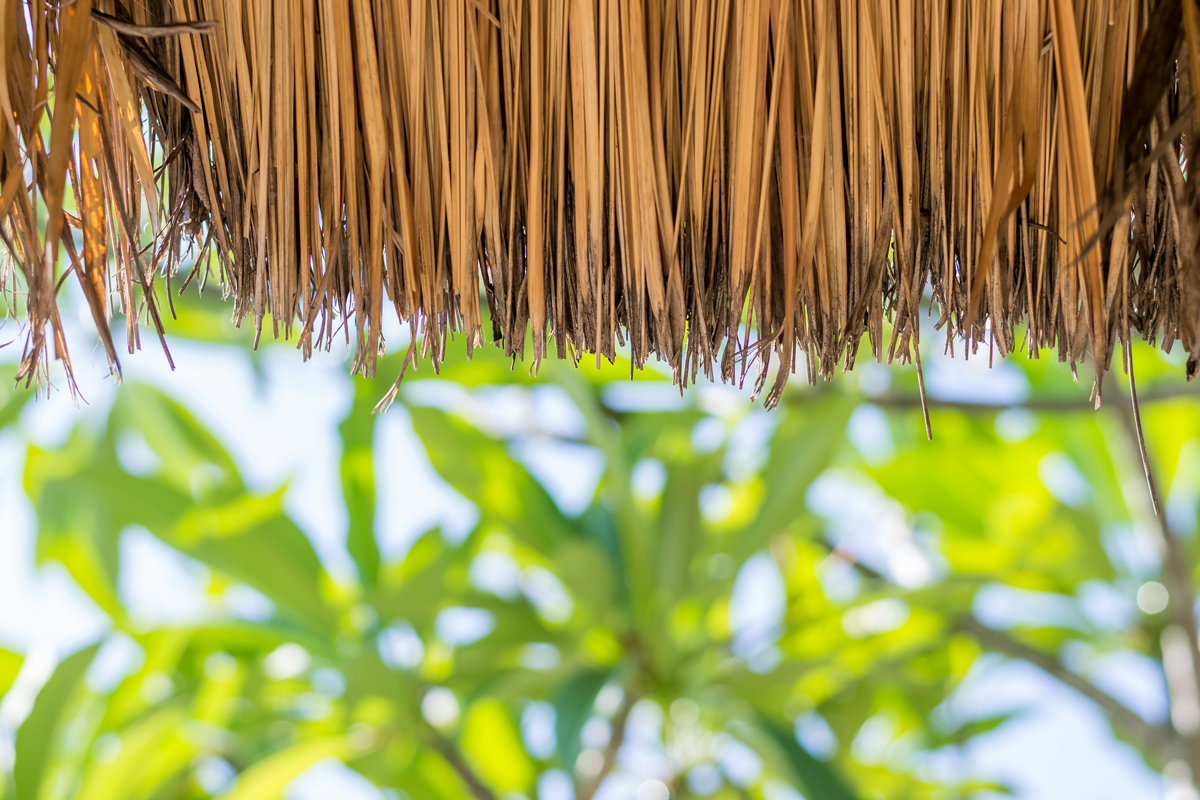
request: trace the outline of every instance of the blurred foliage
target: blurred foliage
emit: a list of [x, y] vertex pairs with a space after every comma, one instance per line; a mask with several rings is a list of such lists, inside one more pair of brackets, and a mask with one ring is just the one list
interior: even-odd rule
[[[1188, 741], [1163, 721], [1145, 721], [1088, 681], [1088, 665], [1110, 652], [1132, 651], [1159, 663], [1161, 634], [1173, 615], [1138, 612], [1134, 597], [1165, 563], [1119, 387], [1109, 386], [1106, 408], [1098, 413], [1057, 362], [1014, 360], [1032, 388], [1027, 400], [1007, 408], [933, 403], [933, 442], [926, 442], [913, 376], [900, 370], [867, 372], [888, 384], [864, 394], [852, 375], [832, 386], [795, 389], [775, 411], [764, 412], [725, 390], [690, 391], [673, 410], [639, 410], [614, 399], [614, 382], [629, 380], [629, 365], [543, 365], [537, 381], [488, 350], [407, 377], [399, 398], [436, 472], [479, 512], [465, 539], [429, 530], [395, 563], [382, 558], [376, 535], [378, 493], [375, 407], [401, 368], [396, 354], [382, 361], [376, 381], [356, 379], [354, 400], [341, 426], [341, 483], [357, 580], [334, 580], [283, 507], [283, 489], [265, 494], [249, 490], [233, 457], [182, 405], [147, 385], [124, 384], [103, 426], [77, 426], [64, 447], [26, 451], [24, 484], [38, 514], [37, 557], [59, 561], [113, 622], [106, 641], [61, 660], [15, 735], [15, 766], [0, 784], [0, 798], [107, 798], [280, 797], [290, 781], [321, 759], [338, 758], [372, 782], [419, 800], [476, 800], [539, 795], [538, 776], [557, 768], [570, 776], [577, 800], [590, 800], [624, 742], [654, 758], [674, 797], [787, 800], [786, 786], [812, 800], [951, 798], [1004, 788], [932, 767], [1009, 717], [961, 718], [947, 701], [988, 651], [1031, 661], [1093, 700], [1154, 769], [1188, 753]], [[131, 531], [144, 531], [209, 568], [210, 613], [200, 622], [144, 628], [122, 606], [120, 542]], [[1149, 443], [1163, 497], [1194, 499], [1200, 463], [1198, 403], [1180, 389], [1180, 372], [1147, 348], [1137, 350]], [[604, 465], [594, 493], [580, 513], [567, 513], [520, 456], [528, 441], [588, 448]], [[783, 618], [773, 629], [748, 627], [730, 614], [735, 585], [775, 569], [786, 594]], [[979, 592], [1001, 590], [1065, 611], [986, 625], [975, 616]], [[498, 389], [529, 401], [551, 390], [571, 399], [571, 426], [536, 413], [497, 424]], [[206, 342], [245, 342], [199, 303], [180, 310], [186, 333]], [[134, 668], [108, 682], [93, 677], [105, 649], [135, 650]], [[269, 600], [267, 614], [234, 616], [221, 599], [247, 586]], [[1194, 572], [1195, 502], [1176, 532], [1188, 581]], [[1110, 595], [1129, 617], [1115, 623], [1088, 613], [1086, 595]], [[0, 426], [16, 421], [28, 393], [0, 393]], [[884, 420], [873, 442], [852, 444], [857, 414]], [[22, 657], [0, 650], [0, 694], [13, 685]], [[118, 452], [131, 436], [154, 453], [135, 469]], [[457, 616], [480, 628], [475, 636], [456, 635], [448, 621]], [[533, 733], [537, 716], [554, 721], [550, 740]], [[455, 393], [428, 391], [454, 381]]]

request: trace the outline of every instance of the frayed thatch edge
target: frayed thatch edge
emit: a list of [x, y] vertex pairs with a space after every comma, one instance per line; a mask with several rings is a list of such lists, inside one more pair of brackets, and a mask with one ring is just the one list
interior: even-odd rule
[[[436, 363], [451, 331], [463, 331], [471, 348], [489, 339], [520, 358], [531, 327], [535, 365], [551, 340], [560, 358], [613, 357], [626, 342], [636, 365], [655, 355], [669, 362], [683, 385], [703, 375], [741, 383], [757, 363], [756, 385], [773, 404], [804, 353], [809, 381], [851, 367], [864, 334], [874, 358], [917, 362], [921, 298], [930, 297], [948, 348], [1053, 349], [1073, 369], [1089, 352], [1096, 369], [1096, 402], [1115, 346], [1136, 334], [1169, 348], [1180, 339], [1195, 372], [1200, 301], [1197, 193], [1181, 169], [1196, 138], [1191, 85], [1200, 80], [1194, 0], [1009, 0], [993, 3], [934, 0], [639, 1], [201, 0], [78, 0], [61, 6], [0, 0], [1, 234], [27, 285], [28, 340], [18, 380], [33, 381], [53, 353], [71, 368], [54, 298], [69, 272], [79, 279], [115, 376], [121, 368], [107, 323], [112, 306], [125, 312], [129, 352], [140, 346], [138, 317], [147, 318], [166, 347], [155, 283], [188, 271], [180, 290], [215, 273], [233, 301], [234, 320], [297, 338], [305, 355], [353, 332], [356, 371], [374, 372], [386, 299]], [[773, 356], [778, 379], [765, 385]]]

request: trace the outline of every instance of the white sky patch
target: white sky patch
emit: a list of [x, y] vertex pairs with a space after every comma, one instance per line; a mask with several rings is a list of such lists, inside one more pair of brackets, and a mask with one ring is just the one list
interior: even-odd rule
[[1080, 585], [1076, 592], [1080, 609], [1091, 624], [1102, 630], [1121, 631], [1132, 623], [1135, 617], [1134, 604], [1127, 593], [1113, 584], [1098, 580], [1089, 580]]
[[377, 641], [377, 649], [384, 664], [393, 669], [410, 669], [419, 665], [424, 659], [425, 651], [424, 642], [408, 622], [401, 621], [393, 623], [378, 634]]
[[444, 729], [456, 723], [460, 713], [460, 706], [457, 698], [452, 691], [444, 687], [433, 687], [426, 692], [421, 701], [422, 716], [435, 728]]
[[735, 506], [735, 498], [731, 489], [723, 483], [710, 483], [701, 488], [698, 499], [701, 514], [705, 520], [712, 524], [717, 524], [729, 517]]
[[[445, 539], [460, 542], [477, 524], [478, 512], [474, 505], [457, 493], [433, 470], [423, 445], [413, 430], [410, 414], [404, 406], [396, 403], [388, 413], [377, 420], [374, 439], [376, 504], [375, 525], [381, 553], [385, 560], [399, 560], [419, 536], [434, 527], [441, 526]], [[409, 389], [429, 383], [434, 381], [416, 381]]]
[[162, 466], [162, 460], [154, 450], [150, 447], [142, 433], [135, 429], [125, 429], [118, 434], [115, 444], [117, 459], [123, 469], [130, 474], [140, 477], [152, 477], [158, 474]]
[[759, 408], [748, 412], [736, 422], [730, 430], [727, 442], [723, 467], [727, 478], [732, 481], [737, 482], [748, 480], [760, 471], [768, 459], [770, 440], [782, 418], [781, 414], [774, 414]]
[[700, 796], [709, 796], [716, 793], [724, 783], [724, 777], [720, 770], [714, 763], [704, 762], [697, 765], [688, 771], [686, 778], [688, 790], [693, 794]]
[[299, 676], [307, 670], [310, 664], [310, 657], [304, 647], [294, 643], [286, 643], [278, 647], [264, 658], [263, 665], [264, 672], [270, 679], [278, 681], [294, 678]]
[[1141, 582], [1158, 575], [1161, 569], [1161, 541], [1156, 533], [1136, 521], [1132, 525], [1122, 522], [1106, 524], [1101, 533], [1101, 541], [1107, 556], [1114, 567], [1130, 577]]
[[222, 595], [222, 604], [227, 612], [235, 618], [255, 622], [264, 622], [274, 616], [276, 610], [274, 602], [266, 595], [250, 586], [239, 583], [234, 583], [229, 586]]
[[1166, 500], [1166, 515], [1172, 531], [1181, 534], [1193, 534], [1197, 527], [1197, 515], [1200, 508], [1200, 452], [1200, 439], [1191, 439], [1184, 443], [1181, 449], [1178, 462]]
[[624, 743], [619, 751], [618, 762], [623, 773], [621, 781], [614, 781], [612, 790], [607, 796], [613, 800], [633, 797], [640, 782], [649, 779], [669, 781], [675, 776], [675, 767], [664, 747], [663, 738], [664, 711], [659, 704], [649, 699], [642, 699], [632, 706], [627, 722]]
[[768, 553], [758, 553], [748, 558], [739, 571], [734, 583], [729, 605], [729, 624], [733, 637], [732, 650], [735, 655], [750, 658], [772, 647], [780, 638], [786, 607], [786, 588], [781, 574], [773, 558]]
[[847, 437], [869, 465], [873, 467], [883, 466], [891, 461], [896, 455], [889, 420], [885, 411], [878, 406], [870, 403], [862, 403], [852, 413], [848, 422]]
[[384, 800], [384, 794], [368, 780], [336, 759], [323, 759], [302, 773], [289, 784], [284, 793], [284, 800], [327, 800], [332, 797], [341, 800]]
[[863, 638], [896, 630], [906, 622], [910, 613], [907, 604], [897, 598], [883, 598], [848, 610], [843, 616], [842, 622], [844, 631], [852, 638]]
[[562, 624], [568, 621], [574, 613], [574, 603], [560, 579], [555, 575], [542, 567], [532, 566], [522, 570], [520, 582], [521, 591], [534, 606], [544, 621], [551, 624]]
[[667, 478], [667, 470], [662, 461], [652, 458], [644, 458], [635, 463], [631, 472], [631, 490], [636, 499], [647, 503], [657, 498], [664, 489]]
[[916, 588], [927, 584], [937, 576], [938, 569], [932, 553], [928, 553], [919, 545], [905, 509], [866, 477], [849, 470], [828, 470], [810, 484], [806, 497], [809, 508], [830, 522], [828, 534], [838, 549], [884, 574], [903, 588]]
[[478, 590], [490, 593], [506, 600], [515, 600], [520, 593], [521, 567], [514, 557], [508, 553], [489, 549], [484, 549], [472, 560], [468, 574], [471, 585]]
[[1003, 441], [1010, 444], [1022, 441], [1035, 433], [1040, 426], [1036, 415], [1026, 409], [1017, 407], [1005, 409], [996, 415], [994, 426], [997, 436]]
[[679, 388], [668, 381], [640, 381], [622, 382], [618, 381], [607, 385], [603, 389], [601, 395], [604, 405], [616, 411], [635, 412], [675, 411], [687, 408], [693, 402], [688, 395], [681, 396]]
[[440, 611], [435, 621], [435, 628], [438, 638], [452, 646], [464, 646], [472, 644], [484, 638], [494, 629], [495, 619], [491, 612], [484, 609], [464, 607], [447, 607]]
[[725, 443], [729, 428], [727, 424], [719, 418], [714, 416], [702, 418], [693, 428], [691, 438], [692, 447], [698, 454], [706, 454], [714, 452]]
[[543, 671], [553, 669], [561, 662], [561, 654], [557, 647], [548, 643], [529, 643], [521, 648], [518, 657], [518, 663], [527, 669]]
[[1054, 452], [1046, 455], [1038, 462], [1038, 476], [1044, 487], [1058, 500], [1064, 504], [1076, 508], [1083, 507], [1091, 497], [1093, 491], [1091, 486], [1073, 461], [1063, 453]]
[[746, 744], [726, 733], [720, 733], [713, 737], [713, 753], [719, 766], [730, 783], [742, 789], [747, 789], [757, 783], [763, 773], [763, 762], [756, 752]]
[[827, 760], [837, 753], [838, 739], [826, 719], [815, 711], [810, 711], [799, 716], [795, 721], [794, 730], [797, 741], [802, 746], [813, 756], [822, 760]]
[[537, 797], [541, 800], [575, 800], [574, 781], [567, 773], [561, 770], [549, 770], [540, 774], [537, 781]]
[[541, 759], [549, 759], [554, 755], [557, 746], [556, 729], [556, 710], [550, 702], [532, 701], [526, 705], [522, 713], [520, 728], [523, 743], [531, 756]]
[[88, 690], [97, 695], [104, 695], [112, 692], [128, 676], [141, 667], [145, 657], [144, 649], [133, 639], [123, 632], [117, 631], [107, 636], [86, 672], [86, 683]]
[[170, 624], [193, 622], [203, 619], [208, 608], [207, 588], [211, 577], [210, 571], [203, 565], [164, 543], [143, 528], [132, 526], [121, 533], [120, 542], [120, 569], [118, 575], [118, 587], [123, 605], [138, 624], [147, 628]]
[[956, 358], [943, 354], [940, 346], [933, 349], [924, 366], [926, 391], [931, 398], [944, 401], [1004, 405], [1014, 404], [1027, 399], [1030, 389], [1028, 379], [1019, 367], [996, 355], [993, 360], [993, 366], [989, 369], [989, 355], [986, 344], [968, 359], [963, 358], [962, 342], [955, 342]]
[[1022, 626], [1042, 627], [1053, 626], [1077, 629], [1087, 629], [1088, 623], [1074, 598], [1068, 595], [1023, 589], [997, 583], [989, 583], [977, 590], [972, 605], [973, 613], [984, 624], [994, 628], [1007, 629]]
[[600, 451], [589, 445], [542, 436], [529, 436], [513, 443], [512, 449], [514, 457], [531, 473], [546, 490], [564, 514], [574, 516], [581, 514], [590, 506], [605, 467], [605, 461]]

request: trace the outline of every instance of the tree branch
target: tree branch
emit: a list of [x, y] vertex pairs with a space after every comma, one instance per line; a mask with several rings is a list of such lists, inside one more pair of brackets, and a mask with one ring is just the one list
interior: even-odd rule
[[[988, 414], [1017, 409], [1039, 412], [1094, 412], [1094, 402], [1088, 399], [1066, 398], [1035, 398], [1029, 400], [1005, 404], [964, 402], [929, 399], [928, 404], [931, 409], [963, 411], [967, 413]], [[920, 397], [916, 395], [885, 394], [873, 397], [864, 396], [863, 401], [885, 408], [896, 409], [921, 409]], [[1142, 404], [1187, 397], [1200, 400], [1200, 386], [1188, 386], [1157, 390], [1141, 394], [1139, 399]]]
[[634, 702], [631, 692], [627, 690], [621, 706], [612, 722], [612, 733], [604, 754], [604, 758], [601, 769], [591, 782], [582, 787], [577, 795], [577, 800], [591, 800], [600, 786], [616, 765], [616, 759], [624, 738], [626, 725], [631, 708]]
[[425, 726], [426, 730], [426, 736], [436, 750], [448, 763], [469, 788], [477, 800], [498, 800], [494, 794], [475, 774], [459, 753], [455, 746], [439, 732], [430, 726]]
[[[1158, 532], [1164, 557], [1163, 578], [1168, 588], [1168, 609], [1172, 619], [1186, 634], [1190, 653], [1193, 679], [1200, 695], [1200, 640], [1194, 606], [1195, 592], [1190, 575], [1190, 560], [1184, 551], [1178, 538], [1172, 534], [1169, 528], [1164, 509], [1159, 513], [1154, 514], [1153, 526]], [[1148, 485], [1153, 493], [1157, 482], [1154, 477], [1153, 459], [1140, 432], [1140, 420], [1136, 418], [1134, 408], [1126, 408], [1121, 415], [1125, 430], [1133, 445], [1139, 452]], [[1190, 745], [1190, 764], [1194, 774], [1200, 771], [1200, 736], [1192, 735], [1187, 737]], [[1159, 505], [1155, 496], [1154, 504]]]
[[1185, 747], [1179, 737], [1168, 727], [1151, 725], [1119, 701], [1064, 665], [1053, 655], [1025, 644], [1005, 633], [988, 627], [972, 616], [968, 615], [960, 618], [955, 627], [971, 634], [986, 648], [1026, 661], [1093, 701], [1101, 708], [1112, 725], [1127, 735], [1143, 753], [1156, 755], [1165, 760], [1183, 755]]

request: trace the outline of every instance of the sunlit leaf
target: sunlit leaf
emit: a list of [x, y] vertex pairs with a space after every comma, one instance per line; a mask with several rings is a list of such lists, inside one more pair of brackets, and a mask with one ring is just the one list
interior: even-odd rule
[[273, 754], [253, 764], [238, 776], [236, 787], [225, 797], [229, 800], [276, 800], [282, 797], [287, 786], [302, 773], [319, 761], [328, 758], [344, 758], [350, 749], [342, 736], [329, 736], [302, 742]]
[[374, 383], [359, 380], [355, 385], [355, 399], [348, 414], [339, 427], [342, 440], [342, 452], [340, 468], [342, 489], [349, 517], [349, 528], [347, 534], [347, 549], [357, 565], [360, 579], [366, 587], [371, 588], [377, 584], [380, 561], [379, 551], [375, 536], [375, 479], [373, 453], [374, 422], [376, 418], [373, 409], [378, 400]]
[[15, 680], [20, 670], [24, 660], [22, 656], [0, 647], [0, 699], [5, 695]]
[[14, 778], [18, 800], [36, 800], [57, 734], [63, 721], [63, 716], [75, 695], [75, 691], [99, 648], [98, 644], [84, 649], [62, 661], [38, 694], [30, 713], [18, 729], [15, 740], [15, 755]]
[[753, 522], [737, 535], [735, 557], [739, 560], [748, 556], [763, 545], [771, 536], [785, 528], [805, 511], [805, 492], [808, 486], [829, 464], [837, 448], [843, 441], [845, 425], [851, 410], [850, 404], [835, 397], [789, 409], [771, 441], [771, 452], [763, 471], [766, 484], [764, 499]]
[[597, 695], [608, 679], [608, 674], [600, 672], [588, 670], [577, 674], [564, 685], [555, 701], [557, 754], [560, 764], [572, 772], [581, 749], [580, 736], [584, 725], [591, 714]]
[[163, 481], [181, 491], [191, 494], [236, 493], [242, 490], [240, 475], [232, 458], [212, 433], [207, 430], [181, 405], [157, 390], [142, 384], [130, 383], [120, 394], [113, 411], [113, 422], [116, 427], [135, 429], [162, 462], [161, 476]]
[[533, 766], [522, 746], [518, 732], [505, 707], [496, 700], [483, 700], [473, 705], [467, 714], [462, 739], [462, 746], [468, 758], [481, 778], [500, 796], [528, 792], [533, 784], [535, 773]]
[[150, 796], [162, 790], [179, 775], [186, 771], [198, 752], [198, 743], [189, 740], [184, 735], [185, 714], [179, 707], [168, 707], [122, 731], [111, 748], [117, 750], [116, 756], [102, 764], [93, 758], [85, 775], [78, 796], [78, 800], [115, 800], [126, 797]]
[[423, 441], [433, 466], [453, 488], [476, 505], [485, 519], [503, 520], [516, 536], [545, 552], [551, 552], [560, 540], [574, 532], [573, 526], [565, 519], [548, 493], [505, 449], [503, 443], [491, 439], [465, 423], [436, 408], [411, 407], [413, 429]]

